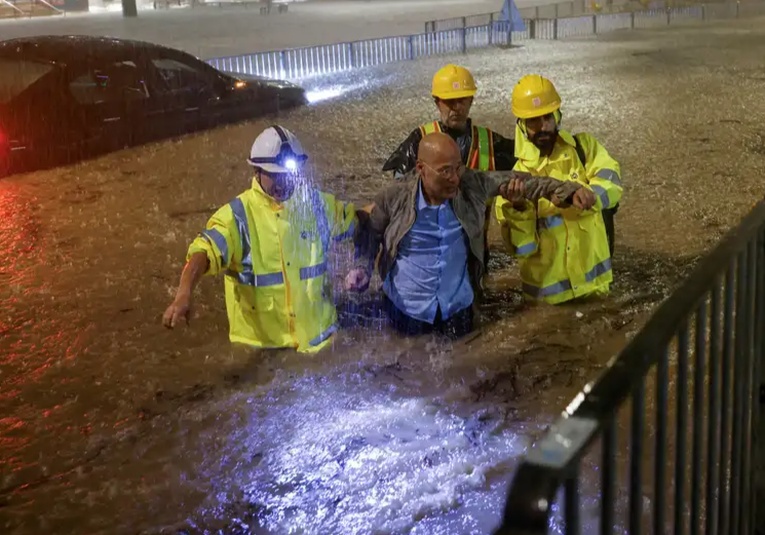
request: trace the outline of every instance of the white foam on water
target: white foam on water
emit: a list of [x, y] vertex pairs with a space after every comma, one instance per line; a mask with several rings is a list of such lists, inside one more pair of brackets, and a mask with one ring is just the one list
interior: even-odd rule
[[[293, 384], [288, 395], [270, 399], [267, 414], [260, 414], [252, 428], [258, 432], [249, 438], [258, 442], [278, 439], [263, 449], [261, 462], [249, 475], [251, 483], [244, 488], [249, 501], [259, 507], [261, 524], [271, 533], [316, 533], [329, 534], [433, 532], [425, 527], [435, 520], [443, 533], [485, 533], [500, 519], [510, 465], [525, 451], [528, 439], [513, 432], [500, 417], [466, 418], [455, 415], [446, 403], [422, 398], [395, 399], [392, 395], [373, 393], [363, 400], [346, 385], [334, 393], [332, 383], [316, 384], [316, 380], [302, 380]], [[443, 524], [448, 521], [462, 527], [445, 531]], [[487, 527], [477, 532], [479, 525]]]

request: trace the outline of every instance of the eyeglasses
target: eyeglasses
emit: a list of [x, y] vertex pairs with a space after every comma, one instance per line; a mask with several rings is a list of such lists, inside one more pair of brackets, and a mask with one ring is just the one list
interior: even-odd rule
[[457, 177], [461, 177], [465, 170], [465, 166], [464, 163], [461, 163], [456, 166], [452, 166], [442, 167], [439, 169], [435, 169], [431, 166], [424, 162], [421, 163], [439, 176], [440, 178], [447, 179], [451, 178], [455, 173]]

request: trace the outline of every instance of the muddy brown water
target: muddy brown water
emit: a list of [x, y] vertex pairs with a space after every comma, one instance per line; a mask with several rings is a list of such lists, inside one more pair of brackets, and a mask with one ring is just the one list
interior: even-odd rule
[[[400, 339], [376, 322], [342, 331], [331, 349], [313, 358], [282, 351], [256, 353], [228, 344], [221, 280], [205, 280], [198, 291], [192, 325], [169, 332], [159, 322], [175, 288], [187, 245], [214, 209], [248, 186], [245, 158], [252, 139], [271, 119], [225, 128], [177, 140], [128, 150], [77, 165], [2, 180], [0, 190], [0, 532], [17, 534], [230, 533], [488, 533], [499, 519], [506, 486], [518, 457], [588, 379], [595, 377], [702, 254], [763, 195], [765, 153], [762, 149], [763, 32], [755, 20], [660, 31], [619, 32], [584, 41], [527, 43], [521, 48], [394, 66], [371, 73], [383, 81], [278, 118], [300, 135], [313, 156], [315, 178], [325, 189], [362, 204], [390, 180], [377, 171], [396, 142], [434, 112], [427, 96], [430, 74], [448, 59], [471, 67], [481, 85], [473, 118], [499, 131], [512, 133], [507, 93], [525, 72], [543, 71], [557, 83], [563, 98], [566, 127], [593, 132], [622, 163], [626, 192], [617, 220], [616, 286], [607, 300], [556, 307], [523, 305], [515, 264], [503, 254], [495, 222], [492, 228], [493, 263], [482, 329], [452, 345], [428, 338]], [[339, 250], [335, 270], [341, 276], [347, 252]]]

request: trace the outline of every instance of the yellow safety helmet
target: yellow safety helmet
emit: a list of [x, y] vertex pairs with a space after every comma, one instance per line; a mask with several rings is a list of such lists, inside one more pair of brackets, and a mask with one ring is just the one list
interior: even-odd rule
[[555, 87], [550, 80], [539, 75], [526, 75], [518, 81], [512, 92], [512, 112], [518, 119], [526, 119], [543, 116], [556, 111], [560, 109], [561, 103], [561, 99]]
[[432, 81], [432, 96], [443, 100], [456, 99], [474, 96], [477, 90], [474, 78], [468, 69], [464, 67], [452, 64], [448, 64], [436, 72]]

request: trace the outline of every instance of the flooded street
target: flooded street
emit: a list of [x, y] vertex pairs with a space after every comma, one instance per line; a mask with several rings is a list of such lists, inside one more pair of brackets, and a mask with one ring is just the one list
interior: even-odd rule
[[[250, 185], [246, 156], [254, 137], [274, 119], [257, 121], [120, 152], [77, 165], [0, 180], [0, 428], [0, 534], [70, 534], [249, 533], [260, 534], [487, 534], [497, 524], [516, 459], [588, 379], [595, 376], [702, 254], [762, 196], [765, 185], [764, 72], [765, 30], [760, 19], [647, 31], [619, 32], [570, 42], [526, 42], [523, 47], [394, 65], [368, 73], [382, 80], [278, 118], [296, 133], [311, 154], [316, 182], [341, 197], [362, 204], [392, 180], [378, 172], [390, 152], [414, 128], [435, 114], [428, 94], [432, 73], [449, 60], [470, 67], [480, 86], [472, 116], [478, 122], [505, 134], [513, 134], [508, 94], [518, 77], [539, 71], [553, 79], [563, 98], [564, 127], [593, 133], [621, 163], [626, 192], [617, 219], [614, 293], [606, 300], [555, 307], [522, 305], [516, 265], [503, 254], [496, 221], [492, 223], [493, 258], [481, 330], [451, 345], [429, 337], [403, 339], [382, 327], [380, 321], [344, 315], [346, 326], [332, 348], [312, 357], [285, 351], [255, 352], [229, 344], [221, 280], [202, 281], [191, 326], [167, 332], [159, 319], [173, 296], [188, 245], [214, 210]], [[343, 275], [349, 252], [339, 249], [334, 269], [338, 279]], [[347, 80], [309, 82], [317, 91]], [[338, 303], [359, 298], [336, 293]]]

